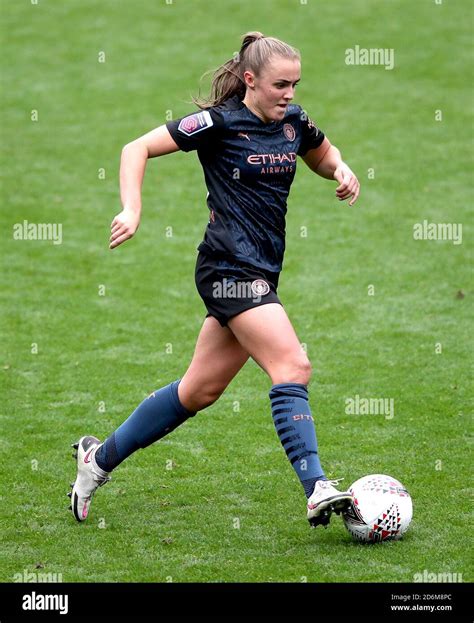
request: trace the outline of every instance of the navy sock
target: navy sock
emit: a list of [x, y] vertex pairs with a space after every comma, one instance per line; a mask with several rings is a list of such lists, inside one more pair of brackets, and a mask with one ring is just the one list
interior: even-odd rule
[[308, 393], [306, 385], [295, 383], [283, 383], [273, 385], [269, 394], [271, 402], [273, 419], [278, 435], [287, 455], [301, 482], [307, 497], [311, 496], [316, 480], [326, 480], [319, 459], [316, 432], [308, 401]]
[[178, 380], [154, 392], [143, 401], [120, 427], [108, 437], [102, 446], [98, 448], [95, 458], [98, 466], [108, 473], [139, 448], [144, 448], [166, 435], [177, 427], [187, 419], [196, 414], [189, 411], [180, 403], [178, 395], [178, 386], [181, 379]]

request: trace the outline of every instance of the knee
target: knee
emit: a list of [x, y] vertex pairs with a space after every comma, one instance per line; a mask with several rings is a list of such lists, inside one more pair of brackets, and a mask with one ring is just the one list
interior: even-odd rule
[[277, 372], [271, 375], [273, 384], [276, 384], [288, 382], [297, 383], [305, 385], [309, 384], [312, 374], [312, 368], [311, 363], [305, 353], [303, 352], [290, 358], [279, 366]]

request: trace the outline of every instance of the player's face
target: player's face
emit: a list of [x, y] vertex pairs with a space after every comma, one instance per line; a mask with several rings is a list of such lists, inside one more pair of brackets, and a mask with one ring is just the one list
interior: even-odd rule
[[243, 74], [247, 84], [247, 90], [244, 102], [266, 123], [283, 119], [288, 105], [293, 100], [296, 84], [300, 81], [301, 66], [299, 60], [293, 60], [277, 57], [272, 60], [261, 72], [258, 77], [249, 71]]

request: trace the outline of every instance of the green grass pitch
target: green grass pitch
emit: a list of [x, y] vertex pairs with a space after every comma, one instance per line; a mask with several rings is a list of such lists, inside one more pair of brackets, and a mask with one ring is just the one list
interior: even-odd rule
[[[418, 573], [449, 573], [473, 580], [467, 545], [470, 521], [470, 375], [472, 290], [472, 70], [472, 4], [467, 0], [333, 0], [326, 2], [290, 0], [192, 0], [115, 2], [111, 0], [1, 0], [2, 79], [1, 340], [1, 525], [0, 582], [11, 582], [26, 572], [61, 574], [62, 581], [181, 582], [412, 582]], [[292, 43], [302, 52], [302, 81], [295, 98], [318, 123], [358, 175], [363, 188], [358, 203], [351, 208], [334, 197], [336, 184], [312, 174], [300, 160], [289, 203], [286, 259], [278, 291], [315, 368], [310, 393], [323, 466], [329, 477], [344, 477], [347, 485], [367, 473], [387, 473], [403, 481], [414, 499], [414, 519], [402, 541], [367, 547], [353, 542], [337, 516], [327, 530], [308, 528], [303, 491], [274, 432], [268, 397], [270, 382], [256, 364], [249, 362], [216, 404], [152, 447], [137, 453], [114, 472], [113, 481], [96, 494], [88, 522], [78, 526], [68, 511], [66, 493], [75, 473], [69, 444], [87, 433], [103, 438], [116, 428], [148, 393], [185, 373], [205, 311], [194, 285], [195, 253], [208, 219], [201, 168], [195, 154], [175, 154], [149, 162], [143, 190], [143, 217], [137, 236], [112, 252], [108, 250], [109, 224], [120, 208], [118, 169], [122, 145], [168, 120], [195, 110], [189, 102], [203, 72], [222, 63], [238, 49], [241, 33], [257, 29]], [[345, 400], [355, 396], [394, 399], [394, 417], [346, 414]], [[62, 242], [14, 240], [14, 225], [22, 222], [62, 224]], [[394, 49], [395, 67], [345, 64], [345, 51], [356, 47]], [[422, 222], [462, 224], [462, 242], [413, 239], [413, 226]]]

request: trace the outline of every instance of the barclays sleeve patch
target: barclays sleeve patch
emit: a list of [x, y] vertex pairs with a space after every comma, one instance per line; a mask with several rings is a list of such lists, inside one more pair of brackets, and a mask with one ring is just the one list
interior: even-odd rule
[[210, 114], [208, 110], [204, 110], [200, 112], [190, 115], [186, 117], [181, 120], [178, 127], [178, 131], [187, 136], [191, 136], [196, 134], [204, 130], [213, 126], [213, 121]]

